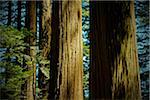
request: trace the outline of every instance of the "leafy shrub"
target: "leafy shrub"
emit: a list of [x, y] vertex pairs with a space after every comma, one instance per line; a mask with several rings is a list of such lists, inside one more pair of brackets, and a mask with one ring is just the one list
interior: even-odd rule
[[26, 43], [25, 44], [24, 38], [31, 34], [25, 29], [19, 31], [16, 29], [12, 27], [0, 26], [0, 91], [1, 89], [0, 94], [1, 99], [7, 99], [11, 100], [11, 99], [15, 100], [19, 98], [20, 98], [21, 89], [22, 83], [23, 85], [26, 80], [25, 79], [31, 75], [33, 71], [32, 70], [28, 71], [26, 70], [27, 66], [27, 65], [30, 61], [31, 63], [30, 56], [25, 54], [25, 49], [30, 46]]

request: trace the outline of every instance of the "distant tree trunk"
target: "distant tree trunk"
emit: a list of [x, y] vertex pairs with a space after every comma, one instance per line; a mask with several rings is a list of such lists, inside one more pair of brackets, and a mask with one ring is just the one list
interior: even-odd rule
[[[18, 0], [17, 4], [18, 8], [18, 12], [17, 21], [17, 29], [20, 30], [21, 30], [21, 1]], [[23, 94], [21, 94], [25, 91], [22, 91], [23, 87], [22, 89], [23, 84], [20, 88], [21, 92], [20, 94], [20, 98], [22, 98]], [[20, 64], [18, 61], [18, 57], [16, 57], [16, 63]]]
[[21, 28], [21, 1], [18, 0], [18, 14], [17, 18], [18, 16], [17, 21], [17, 27], [19, 31]]
[[44, 1], [39, 1], [37, 4], [39, 10], [40, 11], [36, 13], [38, 13], [39, 21], [39, 48], [41, 51], [42, 48], [41, 46], [42, 42], [41, 44], [42, 38], [42, 11], [43, 13], [42, 8], [43, 10], [42, 3]]
[[90, 5], [90, 15], [91, 21], [90, 19], [91, 31], [90, 35], [91, 43], [91, 50], [90, 56], [91, 54], [90, 75], [90, 93], [91, 99], [118, 99], [133, 100], [137, 100], [141, 99], [140, 88], [140, 83], [139, 70], [137, 52], [136, 46], [135, 23], [134, 6], [134, 2], [125, 1], [123, 2], [119, 1], [107, 2], [99, 1], [101, 2], [92, 2], [91, 0]]
[[52, 17], [52, 39], [51, 43], [50, 62], [50, 84], [49, 95], [49, 99], [54, 100], [52, 99], [67, 100], [83, 100], [83, 94], [82, 75], [82, 48], [82, 18], [81, 1], [79, 0], [74, 1], [66, 0], [64, 1], [54, 1], [53, 3], [52, 12], [53, 10]]
[[[12, 4], [11, 6], [11, 1], [8, 1], [8, 17], [7, 15], [8, 19], [7, 25], [9, 25], [7, 26], [11, 25], [11, 10]], [[5, 83], [7, 83], [9, 78], [10, 78], [10, 74], [9, 76], [10, 72], [9, 74], [9, 68], [6, 67], [5, 70]], [[11, 60], [10, 56], [8, 56], [6, 60], [8, 61], [6, 62], [10, 62]], [[6, 53], [10, 53], [10, 48], [7, 48]], [[8, 98], [10, 97], [7, 95], [7, 91], [5, 95], [7, 97], [3, 97], [7, 99]], [[8, 66], [7, 64], [6, 66]], [[5, 93], [5, 92], [4, 91], [4, 93]]]
[[[21, 90], [22, 88], [21, 94], [21, 98], [22, 100], [26, 100], [27, 98], [27, 79], [23, 85], [22, 83]], [[29, 26], [28, 21], [28, 5], [29, 1], [26, 1], [25, 4], [25, 23], [24, 27], [29, 29], [28, 24]], [[28, 55], [29, 55], [29, 48], [26, 48], [24, 52]], [[28, 43], [29, 43], [29, 41], [28, 37], [29, 36], [25, 37], [24, 41]], [[25, 62], [26, 62], [24, 58], [23, 59], [23, 67], [27, 66]], [[25, 68], [25, 70], [26, 70], [26, 69]]]
[[8, 1], [8, 20], [7, 24], [8, 26], [11, 25], [11, 21], [12, 9], [11, 11], [12, 6], [12, 2], [10, 1]]
[[[40, 36], [39, 40], [40, 38], [40, 50], [42, 50], [42, 57], [47, 60], [48, 60], [49, 55], [50, 51], [51, 34], [51, 0], [42, 0], [40, 3], [40, 24], [39, 22], [40, 26], [39, 24], [40, 28], [40, 33], [39, 38]], [[42, 94], [42, 98], [45, 99], [47, 98], [48, 92], [47, 84], [46, 79], [44, 75], [39, 68], [39, 87], [41, 90]], [[40, 68], [43, 67], [47, 67], [43, 65], [41, 65], [43, 64], [40, 64]]]
[[25, 15], [25, 28], [28, 28], [28, 5], [29, 1], [26, 1], [25, 6], [26, 13], [25, 11], [26, 14]]
[[32, 36], [28, 37], [27, 43], [28, 42], [30, 44], [30, 48], [29, 51], [26, 52], [31, 56], [32, 62], [32, 64], [28, 66], [28, 70], [33, 70], [33, 75], [28, 78], [27, 81], [27, 100], [34, 100], [36, 96], [36, 90], [35, 92], [36, 87], [35, 82], [36, 84], [36, 62], [35, 64], [36, 58], [35, 60], [36, 52], [36, 1], [28, 1], [27, 4], [27, 14], [26, 18], [27, 16], [26, 22], [26, 26], [28, 29], [29, 30], [32, 32]]

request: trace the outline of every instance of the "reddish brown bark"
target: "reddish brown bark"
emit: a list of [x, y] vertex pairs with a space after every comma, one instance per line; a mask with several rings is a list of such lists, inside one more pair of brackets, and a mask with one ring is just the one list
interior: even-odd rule
[[28, 65], [28, 70], [32, 70], [33, 72], [33, 74], [29, 77], [28, 77], [27, 81], [26, 85], [27, 83], [27, 92], [26, 90], [27, 94], [26, 92], [27, 96], [27, 100], [34, 100], [36, 96], [36, 58], [35, 60], [36, 54], [36, 1], [28, 1], [27, 4], [27, 8], [26, 23], [26, 29], [27, 27], [29, 31], [32, 32], [32, 35], [28, 37], [27, 41], [30, 45], [30, 47], [28, 51], [27, 50], [27, 54], [29, 54], [31, 58], [32, 64]]
[[53, 100], [53, 99], [66, 100], [83, 100], [83, 95], [82, 76], [82, 27], [82, 19], [81, 12], [82, 14], [81, 5], [81, 1], [79, 0], [72, 1], [68, 0], [64, 0], [62, 1], [54, 1], [53, 4], [52, 24], [52, 41], [50, 61], [51, 65], [50, 66], [50, 87], [49, 98]]
[[133, 2], [126, 1], [122, 2], [121, 1], [103, 2], [105, 1], [93, 2], [91, 0], [90, 5], [90, 19], [91, 17], [90, 24], [91, 31], [90, 35], [91, 43], [91, 48], [90, 46], [91, 51], [90, 56], [91, 54], [90, 83], [90, 98], [93, 99], [115, 99], [138, 100], [141, 98], [140, 93], [140, 86], [139, 69], [138, 62], [136, 45], [135, 26], [134, 5]]

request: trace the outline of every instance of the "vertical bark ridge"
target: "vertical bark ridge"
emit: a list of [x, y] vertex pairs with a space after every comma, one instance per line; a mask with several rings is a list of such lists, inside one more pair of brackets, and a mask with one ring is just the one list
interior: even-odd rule
[[51, 0], [45, 0], [47, 1], [43, 0], [42, 3], [42, 47], [43, 45], [42, 53], [44, 57], [48, 57], [50, 50], [51, 35]]

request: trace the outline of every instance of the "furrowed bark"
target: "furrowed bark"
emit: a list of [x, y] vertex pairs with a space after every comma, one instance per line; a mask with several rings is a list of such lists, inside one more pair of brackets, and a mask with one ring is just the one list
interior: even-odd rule
[[82, 76], [82, 33], [82, 19], [81, 12], [82, 14], [81, 5], [81, 1], [79, 0], [72, 1], [66, 0], [62, 1], [54, 1], [53, 4], [52, 23], [52, 39], [50, 63], [50, 84], [49, 97], [50, 99], [69, 100], [83, 100], [83, 95]]
[[90, 67], [91, 65], [90, 72], [90, 98], [93, 99], [118, 99], [133, 100], [137, 100], [141, 99], [140, 87], [140, 83], [139, 70], [137, 53], [136, 44], [135, 25], [134, 6], [134, 2], [128, 1], [120, 1], [106, 2], [102, 1], [98, 2], [92, 2], [91, 0], [90, 5], [90, 19], [91, 17], [90, 24], [91, 31], [90, 35], [91, 43], [90, 51], [91, 49], [90, 57], [91, 55]]

